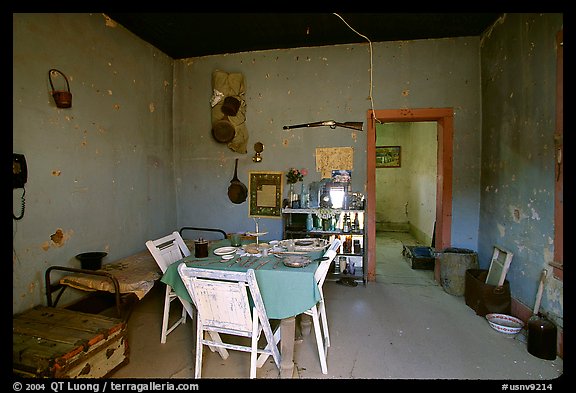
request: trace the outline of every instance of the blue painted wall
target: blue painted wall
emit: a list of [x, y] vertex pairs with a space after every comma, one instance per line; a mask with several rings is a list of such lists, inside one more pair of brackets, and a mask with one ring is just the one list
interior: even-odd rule
[[[248, 204], [236, 205], [229, 202], [226, 191], [233, 174], [235, 158], [239, 158], [239, 178], [247, 184], [249, 171], [286, 171], [291, 167], [310, 169], [304, 183], [320, 180], [320, 173], [315, 171], [315, 147], [334, 147], [351, 146], [354, 150], [352, 185], [355, 191], [365, 192], [366, 174], [366, 133], [342, 128], [331, 129], [327, 127], [283, 131], [282, 126], [334, 119], [338, 121], [365, 121], [367, 112], [372, 107], [369, 98], [371, 82], [369, 44], [362, 44], [252, 52], [188, 59], [175, 62], [174, 129], [176, 181], [178, 198], [178, 225], [202, 225], [215, 224], [229, 231], [253, 230], [254, 224], [248, 216]], [[481, 126], [479, 36], [453, 39], [373, 43], [372, 91], [375, 109], [453, 107], [455, 112], [453, 240], [456, 246], [477, 249], [480, 174], [479, 170]], [[209, 100], [212, 94], [211, 75], [215, 69], [243, 74], [246, 84], [246, 121], [249, 132], [248, 154], [242, 155], [232, 151], [212, 138]], [[261, 219], [262, 224], [272, 238], [282, 235], [281, 219]], [[264, 143], [263, 162], [252, 163], [253, 144], [258, 141]]]
[[[53, 265], [81, 267], [74, 256], [81, 252], [98, 251], [109, 252], [104, 262], [118, 259], [145, 249], [145, 240], [161, 236], [176, 227], [172, 122], [173, 60], [100, 14], [13, 14], [13, 151], [26, 155], [29, 176], [26, 186], [26, 209], [23, 219], [13, 222], [13, 311], [17, 312], [46, 302], [44, 295], [44, 271]], [[52, 67], [60, 70], [68, 77], [72, 96], [72, 108], [58, 109], [51, 95], [48, 72]], [[13, 191], [14, 214], [19, 215], [22, 188]], [[52, 78], [56, 90], [67, 89], [63, 79]]]
[[541, 269], [549, 270], [542, 302], [541, 310], [558, 324], [563, 326], [563, 283], [553, 278], [549, 263], [553, 261], [554, 213], [554, 138], [556, 119], [556, 35], [563, 25], [562, 14], [507, 14], [502, 24], [496, 24], [485, 40], [481, 49], [482, 91], [482, 122], [481, 199], [479, 245], [479, 260], [482, 268], [488, 268], [494, 245], [500, 245], [514, 254], [508, 277], [512, 296], [530, 308], [534, 306]]

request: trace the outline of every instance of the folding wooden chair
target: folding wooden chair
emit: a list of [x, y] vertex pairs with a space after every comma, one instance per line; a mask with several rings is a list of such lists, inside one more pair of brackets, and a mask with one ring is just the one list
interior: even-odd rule
[[320, 262], [315, 274], [315, 278], [321, 297], [317, 304], [312, 307], [304, 313], [312, 317], [314, 329], [318, 350], [321, 366], [322, 373], [327, 375], [327, 354], [330, 343], [328, 324], [326, 314], [325, 301], [322, 288], [330, 266], [337, 253], [337, 251], [341, 244], [341, 239], [335, 239], [331, 244], [323, 256], [329, 258]]
[[[276, 366], [280, 369], [280, 356], [278, 345], [280, 337], [278, 328], [273, 334], [256, 279], [254, 270], [250, 269], [246, 272], [237, 272], [187, 267], [183, 262], [178, 267], [178, 271], [197, 309], [195, 377], [201, 378], [203, 344], [211, 346], [246, 352], [250, 352], [250, 378], [256, 378], [256, 368], [261, 367], [269, 356], [273, 357]], [[221, 339], [217, 340], [205, 338], [204, 332], [213, 333], [221, 333], [250, 338], [251, 346], [223, 342]], [[266, 339], [266, 345], [263, 349], [258, 344], [262, 331]]]
[[[150, 240], [146, 242], [146, 246], [154, 258], [154, 259], [164, 274], [168, 267], [173, 263], [191, 254], [179, 233], [175, 231], [173, 233], [156, 240]], [[168, 335], [177, 327], [181, 324], [186, 323], [187, 313], [192, 319], [193, 313], [191, 304], [177, 295], [170, 286], [166, 285], [161, 336], [161, 343], [165, 343]], [[169, 326], [170, 309], [171, 302], [178, 298], [182, 305], [182, 311], [179, 319]]]

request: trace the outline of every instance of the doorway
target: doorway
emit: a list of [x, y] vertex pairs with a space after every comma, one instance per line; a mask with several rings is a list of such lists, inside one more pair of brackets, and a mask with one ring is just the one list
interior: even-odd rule
[[[437, 157], [436, 202], [436, 223], [434, 233], [435, 249], [443, 249], [450, 246], [451, 238], [452, 194], [452, 151], [453, 129], [453, 108], [427, 108], [425, 109], [369, 110], [367, 116], [367, 173], [366, 206], [367, 276], [368, 281], [375, 281], [376, 275], [376, 130], [376, 123], [411, 122], [434, 121], [437, 125], [437, 136], [438, 140]], [[435, 263], [434, 276], [436, 281], [440, 282], [440, 273], [439, 264]]]

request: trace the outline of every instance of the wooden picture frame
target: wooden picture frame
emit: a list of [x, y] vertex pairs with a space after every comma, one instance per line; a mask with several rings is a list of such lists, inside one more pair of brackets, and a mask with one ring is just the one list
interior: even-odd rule
[[401, 146], [376, 146], [376, 168], [397, 168], [401, 167]]
[[489, 269], [485, 283], [489, 285], [498, 286], [503, 286], [508, 271], [510, 266], [513, 255], [514, 254], [498, 246], [494, 246], [494, 249]]
[[248, 193], [249, 203], [249, 217], [254, 217], [281, 218], [282, 201], [283, 189], [282, 184], [283, 172], [249, 172], [249, 179]]

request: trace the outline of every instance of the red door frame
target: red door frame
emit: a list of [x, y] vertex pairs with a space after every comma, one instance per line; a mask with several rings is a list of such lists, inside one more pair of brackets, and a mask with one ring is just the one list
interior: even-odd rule
[[[393, 122], [406, 122], [435, 121], [437, 125], [438, 148], [437, 153], [437, 185], [435, 247], [438, 251], [451, 246], [452, 197], [453, 145], [453, 108], [425, 108], [423, 109], [399, 109], [367, 111], [367, 175], [366, 198], [366, 220], [367, 262], [367, 281], [375, 281], [376, 277], [376, 167], [375, 159], [376, 155], [376, 119], [382, 123]], [[440, 268], [437, 260], [434, 272], [436, 281], [440, 282]]]

